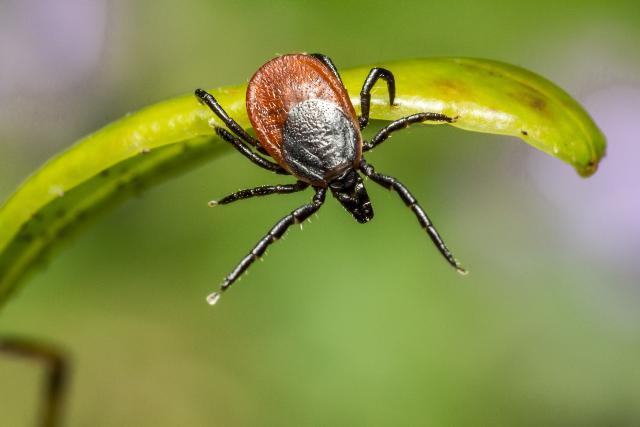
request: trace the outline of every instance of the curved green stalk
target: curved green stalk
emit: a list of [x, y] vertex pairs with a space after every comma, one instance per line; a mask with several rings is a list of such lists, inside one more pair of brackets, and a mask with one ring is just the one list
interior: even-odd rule
[[[106, 206], [119, 202], [151, 185], [214, 157], [230, 147], [215, 136], [212, 124], [221, 125], [208, 109], [197, 102], [194, 96], [187, 95], [159, 103], [127, 116], [82, 139], [70, 148], [49, 161], [24, 182], [0, 209], [0, 305], [6, 300], [20, 281], [72, 232]], [[517, 136], [535, 147], [573, 165], [583, 177], [594, 173], [605, 149], [604, 136], [577, 102], [555, 85], [535, 74], [509, 64], [477, 59], [433, 58], [378, 64], [394, 72], [397, 89], [396, 105], [389, 108], [385, 85], [377, 85], [372, 92], [371, 118], [389, 120], [424, 111], [440, 112], [458, 119], [452, 126], [467, 130]], [[211, 90], [228, 113], [244, 127], [250, 127], [244, 106], [245, 85]], [[358, 93], [371, 65], [342, 71], [342, 77], [354, 105], [358, 105]]]

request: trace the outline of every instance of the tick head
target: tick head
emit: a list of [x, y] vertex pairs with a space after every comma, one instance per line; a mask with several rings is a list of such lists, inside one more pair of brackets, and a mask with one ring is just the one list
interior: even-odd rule
[[353, 217], [360, 223], [365, 223], [372, 219], [374, 214], [370, 200], [361, 178], [354, 169], [349, 169], [344, 173], [330, 182], [329, 186], [334, 196]]

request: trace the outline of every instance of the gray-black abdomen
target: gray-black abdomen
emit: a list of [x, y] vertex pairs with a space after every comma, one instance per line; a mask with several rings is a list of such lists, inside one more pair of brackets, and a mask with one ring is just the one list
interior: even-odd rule
[[283, 158], [294, 174], [304, 180], [315, 184], [326, 183], [352, 166], [356, 158], [359, 135], [351, 121], [336, 104], [320, 99], [309, 99], [298, 104], [289, 111], [283, 130]]

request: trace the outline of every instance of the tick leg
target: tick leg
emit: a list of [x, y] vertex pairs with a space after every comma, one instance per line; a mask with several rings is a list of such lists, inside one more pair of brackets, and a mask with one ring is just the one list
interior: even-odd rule
[[219, 205], [223, 205], [231, 203], [235, 201], [258, 196], [264, 196], [274, 194], [285, 194], [297, 192], [305, 189], [310, 185], [302, 181], [298, 181], [294, 184], [266, 186], [262, 186], [254, 188], [241, 190], [226, 196], [219, 200], [209, 202], [209, 206], [213, 207]]
[[197, 98], [211, 109], [230, 130], [242, 140], [257, 148], [261, 153], [266, 154], [266, 152], [260, 145], [259, 141], [247, 133], [243, 127], [241, 126], [227, 114], [214, 97], [209, 93], [202, 89], [196, 89], [195, 94]]
[[386, 126], [377, 133], [370, 141], [363, 144], [363, 151], [368, 151], [384, 141], [394, 132], [405, 128], [414, 123], [419, 123], [427, 121], [453, 123], [455, 119], [439, 113], [423, 112], [425, 113], [419, 113], [396, 120]]
[[51, 427], [60, 425], [62, 406], [65, 394], [68, 374], [68, 365], [65, 357], [61, 351], [50, 346], [25, 339], [2, 337], [0, 340], [0, 352], [10, 353], [9, 354], [31, 359], [43, 364], [47, 369], [47, 376], [45, 386], [45, 398], [40, 417], [40, 425], [44, 427]]
[[360, 168], [364, 174], [380, 185], [388, 189], [396, 191], [403, 201], [413, 212], [416, 216], [422, 228], [426, 230], [429, 236], [440, 252], [453, 267], [462, 274], [466, 274], [466, 271], [454, 257], [443, 241], [433, 224], [425, 212], [407, 188], [395, 178], [375, 172], [374, 168], [362, 158]]
[[270, 171], [280, 174], [289, 175], [289, 172], [288, 172], [277, 164], [267, 160], [255, 153], [248, 147], [237, 137], [233, 135], [224, 128], [216, 127], [215, 130], [218, 135], [225, 140], [233, 145], [237, 150], [254, 163], [259, 166]]
[[370, 92], [377, 80], [381, 78], [386, 81], [389, 94], [389, 99], [390, 105], [394, 105], [395, 93], [395, 80], [393, 74], [389, 70], [382, 68], [376, 68], [371, 69], [364, 83], [360, 94], [361, 114], [359, 120], [360, 129], [363, 130], [367, 125], [369, 121], [370, 99], [371, 99]]
[[323, 54], [318, 53], [314, 53], [309, 55], [318, 59], [324, 63], [334, 74], [338, 79], [342, 82], [341, 78], [334, 64], [330, 58]]
[[324, 202], [326, 193], [326, 188], [316, 187], [314, 196], [311, 203], [306, 204], [296, 209], [276, 223], [273, 227], [256, 245], [247, 256], [245, 256], [231, 273], [226, 278], [220, 287], [218, 291], [211, 294], [207, 297], [207, 301], [212, 305], [218, 301], [223, 292], [227, 290], [254, 262], [262, 256], [270, 245], [282, 237], [290, 226], [297, 223], [301, 223], [314, 213], [318, 211]]

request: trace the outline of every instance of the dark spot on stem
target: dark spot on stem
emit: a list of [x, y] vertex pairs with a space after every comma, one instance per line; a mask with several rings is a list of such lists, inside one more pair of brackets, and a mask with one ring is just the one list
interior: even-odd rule
[[133, 193], [136, 197], [140, 197], [142, 195], [145, 188], [143, 179], [138, 176], [134, 176], [131, 181], [131, 185]]
[[453, 96], [468, 93], [468, 88], [461, 83], [456, 81], [444, 79], [440, 79], [435, 82], [435, 86], [442, 90], [448, 94]]
[[528, 136], [528, 132], [526, 130], [522, 130], [520, 131], [522, 135], [527, 136]]
[[57, 233], [55, 236], [56, 239], [62, 239], [66, 238], [69, 234], [69, 228], [67, 227], [63, 227], [57, 231]]
[[534, 96], [533, 96], [528, 99], [528, 101], [529, 105], [533, 108], [539, 111], [543, 111], [544, 110], [546, 106], [546, 102], [542, 99], [538, 97]]
[[88, 214], [86, 210], [82, 210], [77, 213], [75, 219], [80, 222], [86, 220], [88, 216]]

